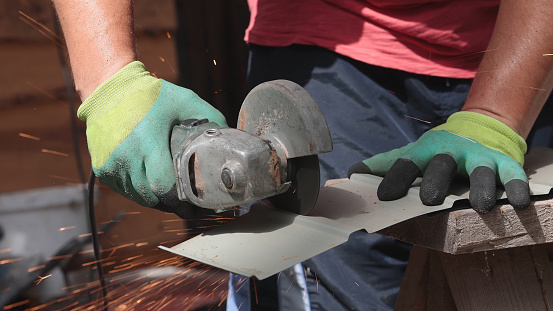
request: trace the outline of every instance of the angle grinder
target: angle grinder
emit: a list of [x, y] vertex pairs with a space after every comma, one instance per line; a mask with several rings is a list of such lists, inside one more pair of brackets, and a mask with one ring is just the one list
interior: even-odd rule
[[286, 80], [277, 80], [263, 83], [252, 89], [243, 102], [238, 119], [238, 129], [220, 126], [206, 119], [200, 120], [195, 119], [187, 120], [174, 127], [171, 138], [171, 148], [176, 178], [176, 187], [179, 199], [200, 207], [222, 212], [239, 205], [259, 200], [266, 199], [278, 208], [305, 215], [314, 207], [319, 192], [320, 180], [318, 154], [332, 151], [331, 136], [323, 114], [315, 101], [306, 90], [297, 84]]

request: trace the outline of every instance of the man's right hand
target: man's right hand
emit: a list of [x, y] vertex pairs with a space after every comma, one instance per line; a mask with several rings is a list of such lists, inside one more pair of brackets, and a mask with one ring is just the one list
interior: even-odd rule
[[[191, 91], [154, 77], [149, 74], [141, 62], [136, 61], [127, 65], [97, 88], [84, 102], [78, 110], [78, 116], [87, 123], [86, 134], [94, 172], [101, 182], [127, 198], [147, 207], [157, 207], [161, 199], [174, 187], [175, 178], [170, 149], [170, 134], [175, 125], [187, 119], [201, 119], [206, 118], [222, 126], [227, 125], [224, 116], [218, 111]], [[192, 211], [177, 211], [161, 207], [162, 210], [174, 212], [181, 216], [192, 215]]]

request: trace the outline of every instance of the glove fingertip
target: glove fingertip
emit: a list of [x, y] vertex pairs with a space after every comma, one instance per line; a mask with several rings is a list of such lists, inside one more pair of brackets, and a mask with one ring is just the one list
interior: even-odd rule
[[457, 172], [457, 164], [454, 158], [448, 154], [437, 154], [431, 159], [425, 172], [422, 181], [419, 195], [421, 200], [424, 205], [433, 206], [442, 204], [447, 196], [449, 191], [449, 188]]
[[491, 200], [489, 198], [481, 196], [477, 196], [473, 197], [471, 196], [469, 199], [471, 207], [477, 212], [480, 213], [484, 214], [489, 212], [494, 208], [496, 200], [495, 199]]
[[371, 170], [370, 169], [366, 164], [362, 162], [358, 162], [350, 167], [348, 171], [348, 178], [351, 178], [351, 175], [355, 173], [366, 174], [372, 174]]
[[516, 209], [520, 210], [525, 209], [529, 206], [531, 202], [529, 184], [523, 180], [517, 179], [513, 179], [505, 184], [505, 189], [510, 204]]
[[392, 201], [398, 199], [402, 197], [407, 193], [408, 189], [393, 186], [392, 183], [387, 183], [383, 181], [378, 187], [377, 192], [377, 196], [380, 201]]
[[469, 200], [471, 205], [474, 210], [480, 213], [486, 213], [492, 210], [496, 203], [496, 176], [495, 171], [488, 167], [484, 166], [477, 166], [470, 175], [470, 187]]
[[390, 201], [398, 199], [406, 195], [410, 187], [415, 180], [421, 173], [420, 168], [411, 160], [399, 158], [385, 176], [379, 185], [377, 191], [377, 197], [382, 201]]

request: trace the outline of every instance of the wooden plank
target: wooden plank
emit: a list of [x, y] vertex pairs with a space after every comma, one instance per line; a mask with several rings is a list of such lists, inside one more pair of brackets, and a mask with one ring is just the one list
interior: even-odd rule
[[396, 300], [395, 311], [408, 311], [425, 310], [427, 298], [428, 264], [428, 255], [429, 249], [415, 246], [411, 251], [409, 261], [403, 279], [401, 287]]
[[449, 286], [447, 276], [444, 271], [444, 267], [442, 267], [441, 256], [443, 253], [433, 250], [429, 250], [428, 254], [429, 258], [429, 266], [427, 296], [427, 305], [425, 310], [432, 311], [454, 311], [458, 310], [454, 301], [452, 291]]
[[553, 199], [534, 202], [528, 209], [521, 211], [515, 210], [509, 205], [500, 206], [486, 214], [480, 214], [471, 209], [465, 209], [456, 211], [440, 213], [432, 216], [424, 215], [405, 221], [379, 231], [380, 234], [392, 237], [409, 243], [423, 246], [451, 254], [460, 254], [546, 243], [553, 242]]
[[440, 254], [440, 260], [445, 273], [458, 310], [551, 310], [551, 303], [553, 299], [553, 272], [547, 254], [546, 245], [530, 246], [460, 255]]
[[436, 251], [421, 247], [415, 246], [412, 250], [406, 272], [398, 296], [394, 310], [397, 311], [430, 311], [434, 310], [439, 311], [453, 311], [457, 310], [448, 284], [447, 279], [440, 262], [440, 253]]

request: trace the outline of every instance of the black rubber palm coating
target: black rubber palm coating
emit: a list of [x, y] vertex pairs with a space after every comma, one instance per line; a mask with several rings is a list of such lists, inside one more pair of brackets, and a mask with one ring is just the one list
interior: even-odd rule
[[377, 190], [377, 195], [380, 201], [389, 201], [399, 199], [405, 195], [416, 178], [421, 175], [421, 171], [415, 163], [410, 160], [399, 158], [393, 165], [383, 179]]
[[527, 208], [531, 202], [529, 184], [523, 180], [517, 179], [513, 179], [505, 184], [505, 189], [509, 202], [514, 208], [519, 210]]
[[372, 173], [370, 169], [367, 165], [362, 162], [358, 162], [350, 167], [348, 171], [348, 178], [350, 178], [352, 174], [356, 173], [365, 174], [372, 174]]
[[469, 200], [472, 207], [476, 212], [485, 213], [491, 211], [496, 204], [496, 174], [491, 168], [483, 166], [479, 166], [470, 174], [470, 187]]
[[420, 190], [420, 198], [423, 204], [430, 206], [442, 204], [448, 194], [449, 188], [457, 172], [457, 164], [453, 157], [447, 154], [436, 154], [431, 160], [424, 174]]
[[172, 185], [174, 186], [166, 193], [157, 197], [160, 201], [154, 208], [167, 213], [173, 213], [183, 219], [193, 219], [195, 212], [199, 208], [188, 202], [179, 200], [176, 185]]

